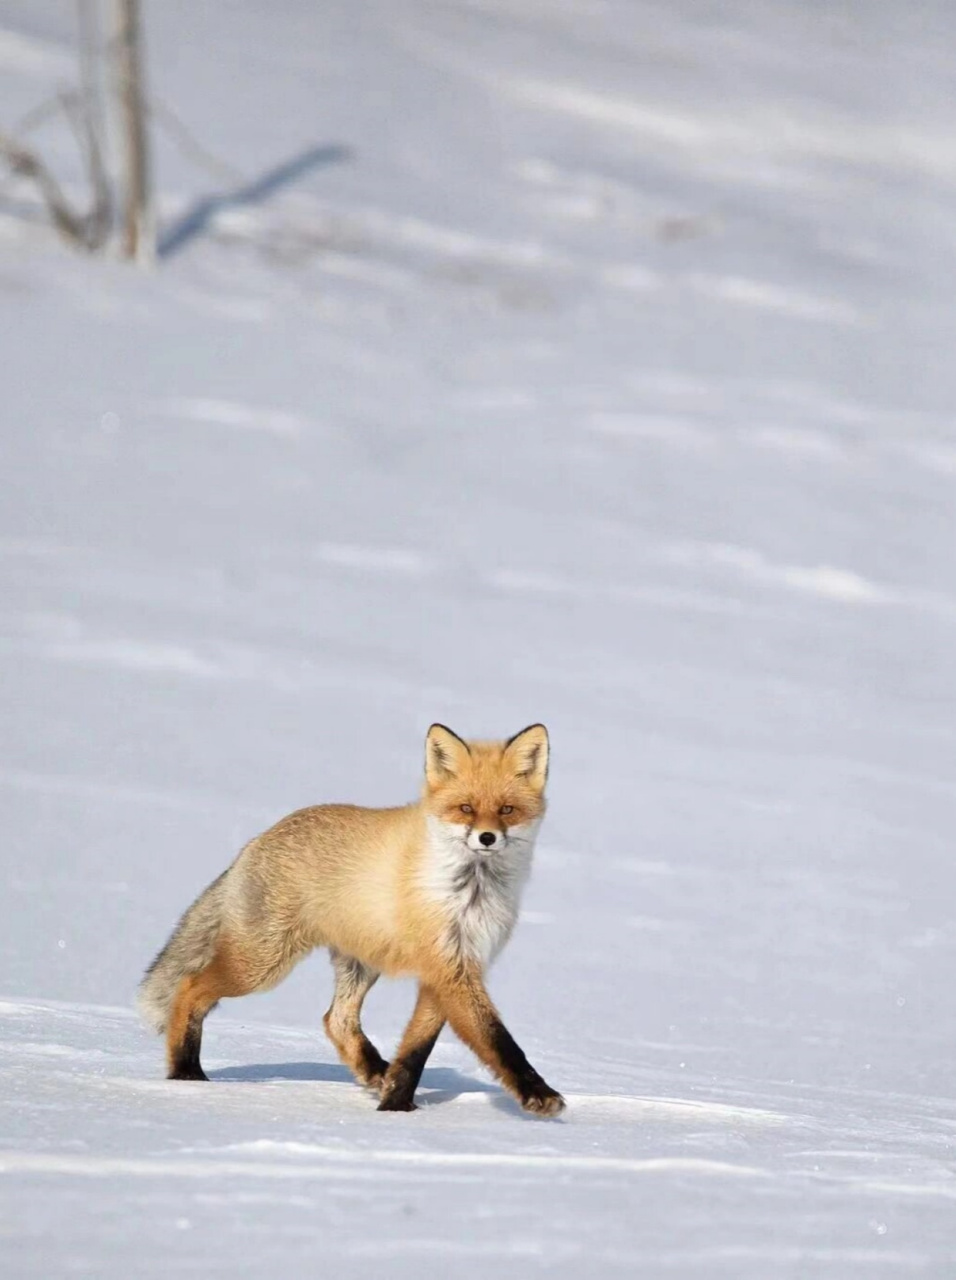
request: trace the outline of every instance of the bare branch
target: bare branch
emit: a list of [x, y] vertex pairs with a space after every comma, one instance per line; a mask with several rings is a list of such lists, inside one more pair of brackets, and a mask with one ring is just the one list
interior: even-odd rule
[[[100, 250], [109, 239], [113, 218], [111, 187], [100, 141], [101, 122], [94, 66], [98, 41], [95, 0], [78, 0], [79, 44], [82, 85], [79, 89], [63, 89], [34, 108], [22, 118], [13, 135], [0, 130], [0, 159], [5, 160], [12, 173], [35, 183], [44, 201], [54, 226], [69, 242], [90, 252]], [[37, 152], [23, 144], [23, 136], [61, 111], [67, 116], [83, 158], [93, 192], [92, 203], [88, 213], [79, 212], [71, 206], [54, 174]]]
[[156, 249], [156, 235], [151, 183], [149, 141], [146, 122], [142, 23], [139, 0], [115, 0], [117, 28], [116, 61], [115, 69], [123, 122], [126, 179], [124, 225], [124, 245], [126, 256], [146, 267], [154, 261]]
[[93, 192], [93, 204], [87, 213], [79, 213], [71, 207], [53, 173], [38, 154], [0, 130], [0, 155], [15, 174], [34, 182], [41, 193], [54, 226], [70, 242], [90, 252], [95, 252], [106, 243], [112, 224], [112, 202], [109, 181], [98, 140], [88, 110], [79, 106], [74, 95], [61, 95], [60, 105], [69, 118], [79, 145], [84, 151]]
[[249, 180], [247, 175], [228, 162], [215, 155], [212, 151], [199, 141], [183, 120], [165, 101], [154, 95], [145, 102], [148, 114], [178, 147], [180, 152], [219, 181], [235, 185], [243, 185]]

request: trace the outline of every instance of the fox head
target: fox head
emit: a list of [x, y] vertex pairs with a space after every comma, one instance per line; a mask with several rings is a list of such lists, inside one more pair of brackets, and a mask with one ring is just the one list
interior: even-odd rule
[[545, 809], [544, 791], [548, 773], [549, 739], [545, 726], [535, 723], [504, 742], [465, 741], [442, 724], [433, 724], [426, 737], [424, 802], [429, 815], [446, 825], [449, 831], [459, 827], [461, 839], [473, 853], [493, 855], [513, 843], [518, 844], [532, 839]]

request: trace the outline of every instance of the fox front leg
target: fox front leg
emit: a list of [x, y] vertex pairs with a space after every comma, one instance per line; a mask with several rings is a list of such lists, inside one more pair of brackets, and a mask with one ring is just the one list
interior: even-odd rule
[[495, 1074], [526, 1111], [543, 1116], [556, 1116], [565, 1109], [565, 1099], [546, 1082], [532, 1066], [503, 1023], [487, 992], [479, 974], [473, 973], [442, 987], [439, 993], [442, 1009], [453, 1030]]
[[386, 1073], [381, 1092], [380, 1111], [410, 1111], [415, 1109], [414, 1094], [420, 1080], [423, 1069], [444, 1024], [445, 1016], [434, 992], [423, 984], [419, 989], [415, 1010], [403, 1036], [402, 1041]]

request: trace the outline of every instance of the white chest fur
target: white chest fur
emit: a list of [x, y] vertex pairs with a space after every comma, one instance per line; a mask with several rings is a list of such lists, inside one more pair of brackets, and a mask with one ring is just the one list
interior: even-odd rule
[[521, 894], [529, 874], [538, 822], [512, 828], [508, 833], [504, 846], [490, 853], [478, 853], [468, 847], [464, 826], [429, 818], [425, 876], [425, 889], [431, 899], [441, 905], [446, 921], [446, 937], [442, 941], [449, 953], [485, 965], [491, 962], [506, 943], [518, 918]]

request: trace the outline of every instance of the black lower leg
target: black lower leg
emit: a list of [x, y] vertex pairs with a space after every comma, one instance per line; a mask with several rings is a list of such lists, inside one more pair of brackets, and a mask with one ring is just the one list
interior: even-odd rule
[[438, 1038], [437, 1030], [433, 1035], [418, 1044], [404, 1055], [393, 1062], [383, 1087], [381, 1101], [377, 1110], [384, 1111], [410, 1111], [415, 1109], [414, 1094], [419, 1082], [426, 1062]]
[[208, 1080], [201, 1066], [200, 1057], [203, 1019], [195, 1014], [189, 1018], [183, 1039], [177, 1048], [168, 1078], [180, 1080]]
[[514, 1082], [515, 1087], [523, 1100], [539, 1097], [551, 1096], [554, 1092], [531, 1065], [526, 1056], [502, 1022], [495, 1020], [490, 1027], [490, 1037], [492, 1045], [501, 1062], [502, 1066]]
[[363, 1033], [360, 1043], [360, 1052], [367, 1079], [374, 1081], [380, 1081], [388, 1071], [389, 1065], [382, 1057], [380, 1053], [371, 1041]]

